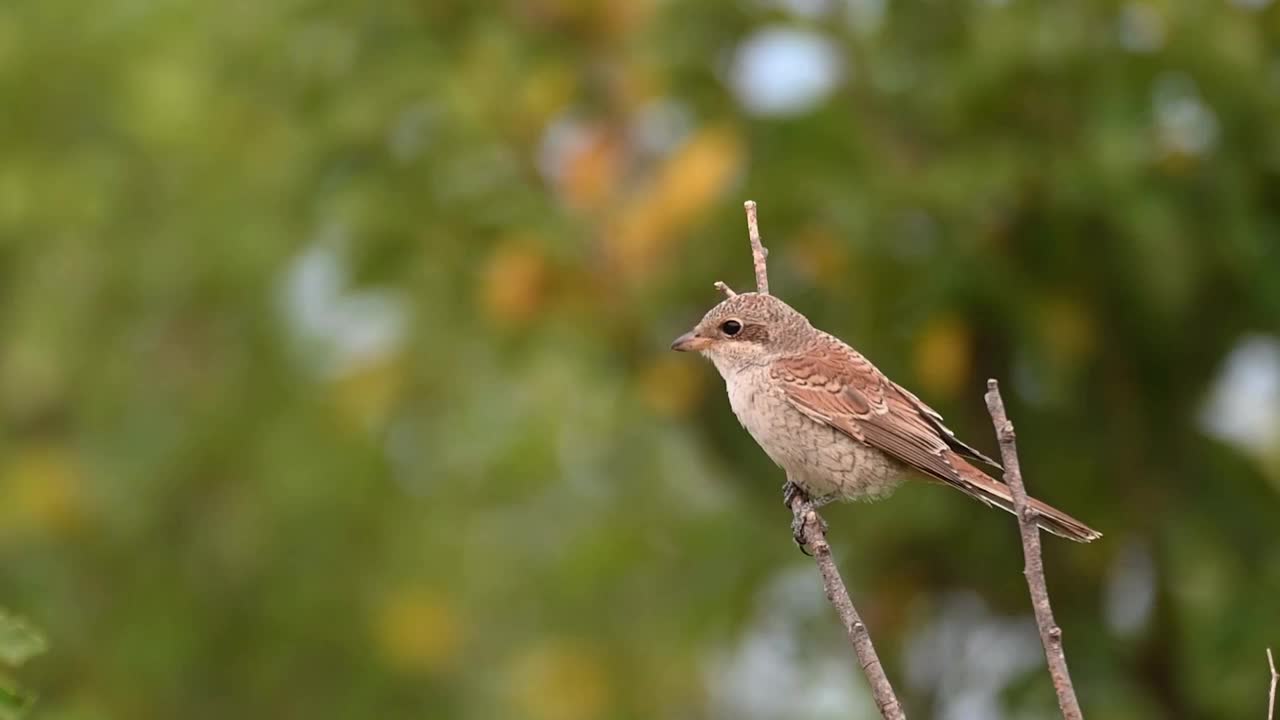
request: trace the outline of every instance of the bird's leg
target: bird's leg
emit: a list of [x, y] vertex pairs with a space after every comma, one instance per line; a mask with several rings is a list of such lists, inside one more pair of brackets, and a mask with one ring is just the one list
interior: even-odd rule
[[790, 509], [792, 505], [792, 501], [797, 497], [806, 498], [807, 494], [795, 483], [788, 478], [782, 487], [782, 491], [784, 506]]
[[[807, 548], [806, 535], [806, 528], [810, 511], [814, 510], [829, 501], [829, 498], [822, 498], [815, 501], [797, 484], [789, 479], [783, 486], [784, 501], [788, 508], [792, 510], [793, 514], [792, 526], [793, 540], [802, 552], [806, 555], [811, 555]], [[820, 528], [824, 534], [827, 528], [824, 521], [815, 513], [814, 517]]]
[[837, 494], [832, 494], [824, 495], [816, 498], [810, 496], [796, 483], [789, 479], [782, 485], [782, 490], [784, 506], [790, 509], [793, 501], [796, 497], [801, 497], [811, 503], [813, 509], [818, 509], [823, 507], [837, 499]]
[[[834, 494], [829, 494], [821, 496], [809, 498], [812, 509], [816, 510], [822, 508], [838, 499], [838, 495]], [[824, 533], [826, 528], [824, 526]]]

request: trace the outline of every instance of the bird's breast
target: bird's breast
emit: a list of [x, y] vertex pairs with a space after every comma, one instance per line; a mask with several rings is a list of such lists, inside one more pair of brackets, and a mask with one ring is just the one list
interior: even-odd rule
[[766, 368], [750, 368], [725, 376], [726, 386], [731, 408], [743, 426], [774, 461], [785, 468], [790, 455], [789, 449], [795, 444], [794, 437], [800, 430], [800, 420], [805, 420], [787, 401], [781, 389], [771, 382]]
[[725, 375], [727, 393], [731, 408], [743, 426], [767, 455], [810, 494], [817, 496], [834, 495], [850, 499], [875, 498], [885, 496], [897, 486], [902, 467], [878, 450], [856, 441], [825, 424], [813, 420], [792, 406], [780, 384], [769, 376], [768, 368], [749, 368]]

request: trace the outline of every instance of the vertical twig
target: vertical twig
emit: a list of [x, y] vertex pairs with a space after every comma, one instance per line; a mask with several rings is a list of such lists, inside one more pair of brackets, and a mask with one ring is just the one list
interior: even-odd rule
[[989, 379], [985, 400], [999, 440], [1005, 481], [1009, 486], [1020, 530], [1025, 562], [1024, 572], [1030, 591], [1034, 613], [1060, 709], [1065, 720], [1082, 720], [1082, 715], [1069, 674], [1062, 642], [1062, 632], [1053, 618], [1042, 562], [1036, 513], [1029, 506], [1020, 471], [1014, 427], [1008, 417], [995, 379]]
[[757, 206], [755, 202], [748, 200], [744, 204], [748, 227], [749, 237], [751, 245], [757, 292], [761, 294], [769, 294], [769, 287], [767, 273], [767, 262], [768, 250], [763, 246], [758, 227]]
[[[803, 528], [803, 542], [812, 553], [821, 574], [826, 595], [838, 615], [870, 686], [881, 715], [886, 720], [905, 720], [905, 715], [879, 660], [866, 627], [855, 608], [841, 578], [826, 538], [825, 525], [808, 499], [800, 492], [789, 496], [788, 503], [793, 513], [794, 527]], [[763, 245], [759, 234], [756, 202], [746, 200], [744, 207], [746, 213], [756, 281], [756, 291], [761, 294], [769, 294], [767, 271], [767, 250]], [[721, 281], [714, 286], [729, 298], [737, 294]]]
[[870, 685], [874, 699], [882, 717], [886, 720], [905, 720], [905, 714], [883, 669], [866, 627], [855, 608], [843, 583], [826, 538], [825, 524], [807, 499], [799, 492], [790, 497], [790, 505], [797, 527], [803, 527], [803, 540], [818, 565], [827, 598], [835, 609], [859, 660], [860, 665]]
[[1280, 676], [1277, 672], [1271, 649], [1267, 647], [1266, 652], [1270, 673], [1270, 684], [1268, 706], [1267, 720], [1274, 720], [1274, 713], [1277, 685], [1277, 681], [1280, 680]]

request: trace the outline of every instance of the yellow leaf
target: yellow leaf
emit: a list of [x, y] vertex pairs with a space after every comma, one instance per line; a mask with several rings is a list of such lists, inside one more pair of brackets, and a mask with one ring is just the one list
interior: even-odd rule
[[716, 201], [737, 175], [742, 161], [742, 150], [737, 135], [729, 128], [706, 129], [695, 134], [666, 160], [650, 184], [624, 207], [606, 238], [607, 250], [613, 269], [634, 279], [644, 277], [664, 262], [672, 245], [698, 216]]
[[715, 201], [738, 172], [741, 158], [741, 147], [736, 133], [726, 127], [706, 129], [696, 134], [669, 158], [658, 175], [654, 197], [659, 209], [674, 217], [676, 224], [683, 224]]
[[837, 286], [848, 280], [846, 276], [849, 254], [847, 248], [829, 228], [817, 226], [804, 229], [795, 235], [788, 243], [787, 259], [800, 274], [814, 284], [826, 287]]
[[354, 429], [365, 430], [380, 427], [387, 419], [403, 386], [405, 369], [400, 359], [392, 357], [359, 367], [344, 373], [333, 382], [331, 389], [337, 407], [343, 419], [349, 421]]
[[371, 633], [380, 655], [387, 665], [400, 672], [411, 674], [435, 674], [447, 669], [456, 658], [462, 645], [463, 629], [459, 618], [444, 595], [426, 588], [413, 586], [395, 589], [382, 598], [375, 608], [371, 620]]
[[0, 524], [9, 529], [15, 528], [54, 535], [64, 535], [75, 530], [83, 520], [83, 488], [82, 469], [72, 449], [62, 445], [42, 444], [19, 449], [17, 454], [3, 469], [3, 493], [0, 497], [0, 505], [3, 509], [4, 522]]
[[1057, 297], [1045, 301], [1040, 307], [1038, 327], [1041, 331], [1044, 343], [1055, 360], [1073, 364], [1093, 353], [1097, 342], [1097, 329], [1087, 307], [1078, 301], [1067, 297]]
[[935, 318], [927, 324], [919, 336], [915, 348], [915, 372], [924, 394], [935, 396], [954, 396], [971, 373], [973, 341], [971, 331], [962, 319], [954, 316], [943, 316]]
[[559, 64], [543, 63], [524, 78], [518, 92], [519, 102], [522, 111], [519, 118], [522, 130], [532, 133], [545, 127], [549, 121], [571, 101], [575, 88], [575, 77], [568, 67]]
[[700, 402], [705, 390], [704, 373], [697, 363], [691, 362], [689, 358], [672, 355], [660, 356], [642, 371], [638, 385], [641, 399], [654, 413], [669, 416], [685, 416]]
[[561, 642], [552, 642], [531, 649], [515, 661], [511, 680], [513, 699], [523, 716], [539, 720], [590, 720], [601, 717], [610, 701], [611, 693], [602, 658], [590, 648], [580, 644]]

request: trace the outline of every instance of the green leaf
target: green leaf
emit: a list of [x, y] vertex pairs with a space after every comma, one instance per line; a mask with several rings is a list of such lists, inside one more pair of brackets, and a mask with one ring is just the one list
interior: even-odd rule
[[0, 683], [0, 720], [16, 720], [22, 716], [31, 705], [33, 701], [32, 696], [4, 683]]
[[43, 635], [25, 621], [0, 610], [0, 661], [11, 667], [18, 667], [33, 657], [47, 651], [47, 643]]

